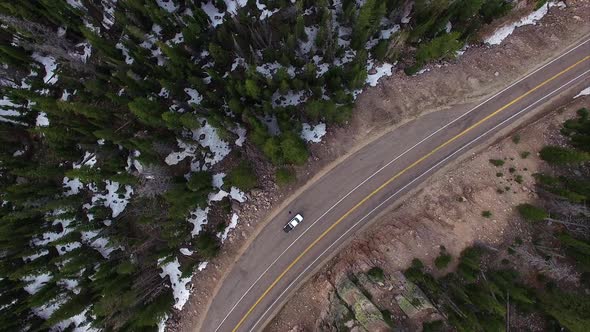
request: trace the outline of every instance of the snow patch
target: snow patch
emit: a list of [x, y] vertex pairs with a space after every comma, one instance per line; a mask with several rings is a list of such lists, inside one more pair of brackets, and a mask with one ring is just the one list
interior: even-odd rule
[[40, 112], [36, 118], [36, 126], [40, 127], [44, 127], [49, 126], [49, 120], [46, 113], [44, 112]]
[[178, 6], [171, 0], [156, 0], [156, 3], [163, 9], [170, 13], [171, 13], [175, 12], [178, 8]]
[[534, 25], [547, 14], [549, 8], [556, 6], [562, 8], [566, 5], [562, 2], [557, 3], [555, 2], [550, 2], [545, 4], [540, 8], [526, 16], [515, 22], [504, 26], [495, 31], [494, 34], [486, 38], [484, 42], [490, 45], [496, 45], [500, 44], [518, 27], [529, 25]]
[[207, 224], [208, 220], [207, 219], [207, 215], [209, 211], [209, 206], [202, 210], [199, 206], [198, 208], [191, 212], [190, 216], [188, 219], [189, 222], [193, 224], [193, 229], [190, 234], [194, 237], [198, 235], [202, 230], [203, 226]]
[[224, 182], [223, 179], [226, 175], [226, 173], [216, 173], [218, 174], [214, 174], [212, 178], [212, 186], [219, 189], [223, 186]]
[[70, 179], [68, 177], [64, 177], [63, 181], [63, 185], [64, 189], [67, 189], [65, 193], [63, 194], [66, 196], [70, 196], [78, 194], [83, 187], [83, 185], [79, 179], [78, 178]]
[[[119, 194], [118, 192], [120, 187], [120, 183], [110, 180], [105, 180], [107, 194], [102, 194], [96, 193], [92, 198], [92, 205], [102, 204], [112, 210], [112, 217], [115, 218], [123, 212], [129, 202], [130, 197], [133, 193], [133, 188], [129, 185], [125, 185], [125, 194]], [[93, 191], [97, 191], [95, 187]]]
[[43, 79], [44, 83], [52, 85], [56, 83], [58, 79], [58, 75], [55, 72], [57, 68], [56, 58], [49, 56], [44, 56], [37, 52], [34, 52], [31, 56], [34, 60], [40, 63], [44, 66], [45, 70], [45, 75]]
[[231, 218], [230, 224], [226, 227], [224, 231], [217, 234], [218, 238], [220, 238], [222, 243], [224, 243], [226, 240], [228, 236], [230, 231], [237, 227], [238, 221], [238, 215], [234, 213]]
[[185, 255], [186, 256], [191, 256], [193, 253], [193, 251], [187, 248], [180, 248], [179, 250], [181, 254]]
[[575, 96], [574, 95], [574, 99], [580, 97], [590, 95], [590, 86], [582, 90]]
[[277, 90], [272, 96], [272, 106], [277, 107], [296, 106], [304, 102], [308, 99], [307, 93], [305, 90], [297, 91], [289, 90], [286, 95], [281, 95]]
[[101, 236], [99, 231], [92, 230], [94, 231], [81, 232], [81, 238], [83, 242], [87, 244], [91, 247], [99, 252], [105, 258], [109, 258], [110, 253], [116, 249], [110, 246], [108, 239]]
[[125, 63], [129, 65], [133, 64], [134, 60], [134, 58], [130, 56], [129, 51], [122, 42], [118, 42], [115, 46], [116, 48], [120, 50], [125, 58]]
[[208, 166], [216, 164], [222, 160], [230, 153], [231, 149], [228, 143], [222, 140], [219, 136], [216, 128], [212, 126], [206, 121], [204, 125], [197, 129], [193, 130], [193, 139], [199, 142], [201, 146], [209, 148], [211, 153], [204, 153], [205, 158], [204, 159], [205, 163], [204, 168]]
[[52, 279], [52, 278], [51, 274], [47, 273], [43, 273], [43, 274], [31, 276], [26, 276], [22, 278], [22, 282], [23, 281], [27, 283], [27, 285], [23, 287], [25, 291], [32, 295], [36, 293], [48, 282]]
[[107, 1], [103, 0], [101, 2], [103, 9], [103, 16], [102, 25], [108, 30], [113, 26], [115, 21], [115, 17], [114, 13], [117, 1], [118, 0], [113, 0]]
[[320, 123], [313, 127], [311, 125], [307, 123], [303, 123], [302, 126], [302, 130], [300, 135], [305, 141], [310, 142], [318, 143], [321, 142], [322, 137], [326, 134], [326, 127], [325, 123]]
[[225, 15], [225, 13], [221, 12], [214, 6], [212, 1], [210, 1], [205, 4], [206, 3], [201, 3], [201, 8], [209, 17], [211, 21], [212, 26], [215, 27], [223, 23], [223, 19]]
[[379, 79], [383, 77], [384, 76], [391, 76], [392, 74], [392, 70], [394, 65], [389, 63], [385, 63], [380, 66], [374, 67], [372, 60], [370, 60], [367, 66], [367, 70], [375, 69], [376, 73], [372, 74], [368, 74], [366, 81], [366, 83], [373, 87], [377, 85]]
[[207, 267], [208, 263], [206, 260], [205, 262], [203, 262], [199, 263], [198, 268], [197, 266], [198, 271], [202, 271]]
[[[162, 268], [161, 278], [168, 276], [171, 284], [175, 301], [174, 307], [179, 310], [181, 310], [188, 299], [190, 294], [189, 290], [186, 285], [191, 281], [191, 277], [181, 278], [180, 264], [177, 257], [175, 260], [159, 267]], [[158, 266], [164, 260], [165, 259], [158, 259]]]
[[193, 104], [199, 105], [201, 102], [203, 98], [199, 93], [197, 90], [190, 88], [185, 88], [184, 91], [192, 98], [187, 101], [188, 105]]
[[271, 16], [275, 13], [279, 11], [279, 9], [271, 10], [265, 9], [268, 7], [264, 4], [260, 3], [260, 0], [256, 0], [256, 5], [259, 11], [260, 10], [261, 11], [260, 20], [265, 20], [265, 19], [270, 17]]

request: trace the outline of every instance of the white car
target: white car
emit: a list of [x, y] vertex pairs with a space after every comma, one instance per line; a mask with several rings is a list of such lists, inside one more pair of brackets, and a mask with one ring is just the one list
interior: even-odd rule
[[283, 228], [283, 230], [287, 233], [291, 231], [292, 230], [303, 221], [303, 216], [300, 214], [296, 214]]

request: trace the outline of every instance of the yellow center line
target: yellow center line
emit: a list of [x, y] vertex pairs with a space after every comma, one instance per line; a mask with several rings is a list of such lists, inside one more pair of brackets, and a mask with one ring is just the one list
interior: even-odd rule
[[331, 231], [347, 217], [371, 198], [382, 190], [388, 185], [402, 175], [422, 162], [429, 157], [466, 134], [483, 123], [504, 110], [565, 73], [569, 71], [581, 63], [589, 59], [590, 56], [587, 56], [546, 80], [533, 88], [477, 122], [450, 139], [435, 148], [393, 176], [364, 198], [355, 205], [330, 226], [304, 250], [301, 253], [298, 257], [294, 259], [263, 293], [249, 309], [233, 329], [232, 332], [236, 332], [238, 329], [257, 306], [276, 285], [297, 262]]

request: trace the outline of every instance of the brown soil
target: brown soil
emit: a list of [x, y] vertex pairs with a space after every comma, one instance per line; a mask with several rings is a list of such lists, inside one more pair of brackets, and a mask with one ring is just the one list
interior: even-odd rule
[[[345, 158], [388, 131], [426, 112], [432, 112], [479, 100], [496, 92], [520, 77], [540, 66], [589, 33], [590, 6], [588, 0], [566, 1], [568, 7], [564, 9], [553, 8], [537, 26], [526, 26], [518, 29], [499, 47], [473, 46], [456, 61], [431, 66], [431, 71], [411, 78], [399, 71], [381, 82], [377, 87], [368, 89], [359, 97], [352, 119], [345, 126], [330, 128], [322, 143], [311, 145], [311, 158], [307, 165], [297, 168], [297, 182], [285, 188], [277, 188], [271, 176], [272, 172], [267, 163], [257, 161], [259, 154], [256, 149], [249, 149], [247, 156], [255, 161], [257, 173], [261, 174], [260, 189], [250, 192], [248, 202], [231, 208], [240, 215], [239, 225], [230, 235], [219, 256], [209, 264], [205, 272], [196, 274], [192, 281], [193, 289], [191, 297], [182, 312], [176, 312], [168, 322], [168, 330], [173, 331], [193, 331], [198, 328], [212, 297], [221, 283], [225, 274], [249, 243], [281, 207], [287, 204], [308, 186]], [[445, 203], [434, 200], [428, 204], [435, 210], [437, 204]], [[415, 237], [420, 229], [414, 229]], [[497, 22], [492, 25], [496, 27], [502, 22]]]
[[[436, 274], [440, 275], [454, 269], [461, 251], [475, 243], [497, 250], [512, 245], [517, 237], [524, 241], [523, 249], [530, 241], [530, 225], [517, 216], [514, 207], [520, 203], [533, 202], [537, 199], [532, 174], [544, 171], [544, 164], [536, 153], [546, 144], [560, 144], [563, 140], [558, 131], [565, 120], [574, 116], [577, 109], [590, 106], [590, 96], [576, 99], [557, 112], [552, 112], [482, 151], [461, 161], [459, 166], [445, 173], [441, 172], [426, 183], [421, 191], [398, 208], [382, 216], [367, 230], [348, 245], [317, 274], [298, 290], [266, 328], [265, 332], [286, 331], [294, 327], [304, 331], [313, 331], [322, 310], [329, 306], [330, 291], [318, 292], [318, 289], [329, 289], [325, 284], [343, 274], [365, 271], [374, 266], [380, 266], [389, 274], [404, 270], [417, 257]], [[444, 272], [433, 269], [433, 262], [440, 252], [440, 246], [444, 246], [454, 259]], [[515, 317], [511, 325], [516, 327], [522, 325], [536, 331], [543, 330], [530, 324], [539, 324], [539, 316]], [[511, 256], [512, 261], [524, 275], [534, 273], [530, 262]], [[498, 168], [490, 163], [489, 159], [502, 159], [506, 163]], [[505, 250], [500, 250], [493, 259], [497, 262], [507, 255]], [[493, 214], [488, 218], [482, 216], [482, 211], [489, 211]], [[561, 271], [570, 271], [568, 266], [560, 266]], [[529, 156], [522, 158], [521, 152], [530, 152]], [[522, 184], [516, 181], [517, 176], [522, 176]], [[531, 271], [522, 271], [524, 265]], [[520, 137], [516, 144], [514, 137]]]

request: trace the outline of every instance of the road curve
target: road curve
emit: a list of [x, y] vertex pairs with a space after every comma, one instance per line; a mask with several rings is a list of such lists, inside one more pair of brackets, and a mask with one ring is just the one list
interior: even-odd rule
[[[363, 225], [433, 173], [468, 149], [530, 112], [558, 94], [573, 93], [590, 85], [590, 39], [586, 38], [542, 67], [477, 105], [468, 105], [425, 115], [384, 135], [346, 159], [302, 193], [260, 232], [229, 272], [211, 303], [200, 331], [256, 331], [260, 330], [287, 295], [292, 291], [341, 244]], [[302, 224], [287, 235], [281, 228], [297, 212], [306, 217]]]

